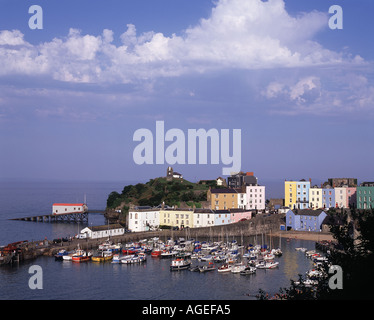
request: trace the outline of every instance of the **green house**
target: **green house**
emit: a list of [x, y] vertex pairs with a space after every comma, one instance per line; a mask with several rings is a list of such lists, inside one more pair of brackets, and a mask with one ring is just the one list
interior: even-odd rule
[[357, 209], [369, 209], [374, 208], [374, 182], [364, 182], [359, 186], [357, 188], [356, 197], [357, 205]]

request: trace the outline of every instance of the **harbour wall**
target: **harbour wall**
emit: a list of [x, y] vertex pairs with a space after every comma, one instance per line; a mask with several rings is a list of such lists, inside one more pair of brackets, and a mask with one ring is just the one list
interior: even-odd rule
[[[217, 226], [197, 228], [187, 228], [183, 230], [174, 230], [166, 229], [158, 231], [134, 232], [118, 236], [112, 236], [110, 241], [124, 243], [157, 237], [161, 240], [165, 241], [169, 238], [190, 238], [216, 241], [220, 240], [225, 241], [234, 237], [247, 237], [257, 235], [261, 237], [261, 234], [267, 235], [274, 234], [280, 229], [280, 225], [284, 223], [284, 214], [266, 216], [260, 215], [252, 219], [231, 224]], [[55, 255], [61, 248], [69, 251], [77, 248], [78, 244], [81, 249], [87, 250], [96, 249], [103, 242], [104, 238], [99, 239], [77, 239], [67, 242], [62, 242], [59, 244], [52, 245], [50, 249], [43, 252], [44, 255]]]

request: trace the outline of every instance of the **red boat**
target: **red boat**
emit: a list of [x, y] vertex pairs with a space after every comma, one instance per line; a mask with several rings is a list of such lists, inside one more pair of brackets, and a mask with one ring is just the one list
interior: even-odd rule
[[152, 251], [151, 254], [152, 257], [160, 257], [162, 252], [161, 250], [157, 249], [156, 249]]
[[77, 254], [72, 256], [72, 261], [75, 262], [81, 262], [90, 261], [91, 259], [92, 253], [90, 252], [88, 253], [82, 250], [78, 250], [81, 251]]

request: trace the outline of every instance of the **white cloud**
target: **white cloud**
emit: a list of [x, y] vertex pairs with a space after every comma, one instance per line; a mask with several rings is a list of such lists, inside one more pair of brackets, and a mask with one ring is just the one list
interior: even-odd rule
[[[22, 33], [17, 30], [10, 31], [6, 30], [0, 32], [0, 75], [18, 74], [35, 75], [47, 75], [59, 81], [97, 83], [128, 83], [146, 79], [155, 79], [159, 77], [171, 77], [190, 73], [203, 72], [225, 68], [236, 68], [249, 70], [265, 68], [310, 66], [341, 63], [345, 61], [341, 54], [326, 49], [313, 40], [314, 35], [327, 26], [327, 15], [316, 11], [293, 17], [288, 14], [283, 0], [270, 0], [266, 2], [259, 0], [219, 0], [213, 9], [210, 17], [202, 20], [195, 26], [189, 28], [178, 36], [174, 34], [169, 37], [153, 31], [137, 35], [135, 26], [128, 23], [126, 32], [119, 36], [122, 43], [118, 45], [113, 45], [114, 33], [106, 28], [101, 35], [82, 35], [78, 30], [72, 29], [66, 37], [56, 38], [49, 42], [33, 45], [26, 42]], [[355, 57], [351, 60], [360, 64], [363, 58]]]

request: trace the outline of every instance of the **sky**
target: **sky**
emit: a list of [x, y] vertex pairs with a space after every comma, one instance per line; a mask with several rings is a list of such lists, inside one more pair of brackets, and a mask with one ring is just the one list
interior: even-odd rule
[[[134, 161], [133, 151], [141, 142], [132, 140], [137, 129], [146, 129], [153, 133], [154, 153], [160, 150], [156, 145], [156, 121], [163, 121], [165, 130], [178, 129], [184, 133], [186, 147], [189, 129], [219, 130], [241, 129], [241, 170], [254, 172], [260, 182], [272, 179], [327, 179], [333, 177], [353, 177], [363, 181], [374, 181], [374, 129], [374, 46], [372, 38], [374, 27], [374, 2], [370, 0], [157, 0], [82, 0], [78, 1], [64, 0], [0, 0], [0, 179], [106, 181], [143, 181], [165, 175], [167, 166], [171, 166], [188, 180], [213, 179], [222, 176], [223, 160], [213, 164], [208, 151], [208, 163], [138, 164]], [[335, 15], [328, 10], [332, 5], [341, 5], [343, 29], [331, 29], [328, 22]], [[36, 12], [28, 13], [32, 3], [42, 8], [42, 29], [30, 29], [29, 21]], [[164, 141], [165, 149], [174, 142]]]

